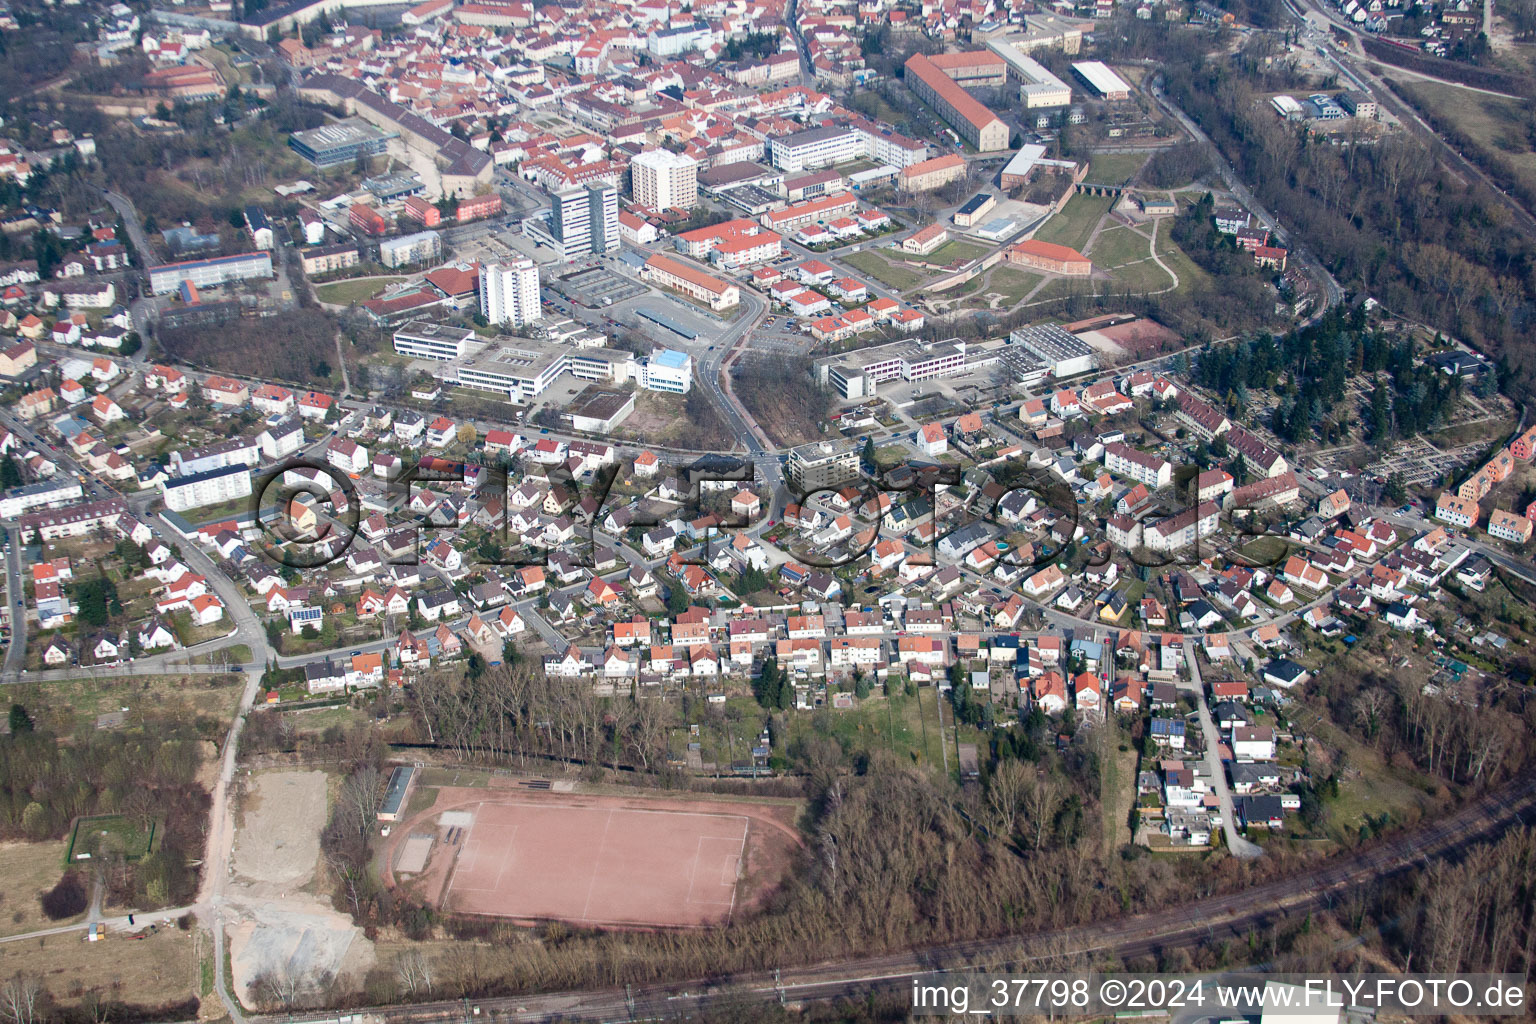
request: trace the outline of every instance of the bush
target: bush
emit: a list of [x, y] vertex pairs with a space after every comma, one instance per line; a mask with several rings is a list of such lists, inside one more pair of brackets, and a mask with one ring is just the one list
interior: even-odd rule
[[41, 909], [50, 920], [61, 920], [73, 917], [85, 911], [89, 905], [89, 897], [83, 882], [77, 872], [69, 871], [62, 876], [53, 888], [40, 897]]

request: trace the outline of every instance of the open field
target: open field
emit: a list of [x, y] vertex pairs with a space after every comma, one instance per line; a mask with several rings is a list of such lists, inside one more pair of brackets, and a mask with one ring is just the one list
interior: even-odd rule
[[1056, 277], [1048, 281], [1035, 296], [1033, 302], [1043, 302], [1048, 300], [1064, 298], [1075, 295], [1090, 295], [1105, 292], [1104, 283], [1081, 277]]
[[785, 810], [751, 802], [674, 800], [501, 789], [448, 787], [438, 790], [434, 804], [395, 828], [385, 852], [386, 878], [445, 910], [528, 921], [554, 918], [592, 926], [695, 927], [727, 922], [736, 908], [753, 903], [780, 878], [797, 837], [784, 818]]
[[1156, 262], [1149, 258], [1144, 258], [1139, 261], [1131, 262], [1113, 269], [1111, 273], [1117, 286], [1121, 286], [1134, 293], [1160, 291], [1172, 287], [1173, 281], [1169, 276]]
[[924, 276], [913, 270], [895, 265], [883, 255], [875, 251], [867, 250], [840, 257], [841, 261], [868, 274], [889, 287], [899, 290], [904, 290], [916, 287], [924, 282]]
[[1090, 158], [1088, 171], [1084, 180], [1091, 183], [1119, 185], [1130, 179], [1149, 159], [1151, 153], [1095, 153]]
[[1112, 198], [1083, 195], [1074, 195], [1060, 212], [1052, 216], [1036, 233], [1035, 238], [1041, 241], [1068, 246], [1081, 251], [1101, 218], [1108, 212], [1113, 202]]
[[994, 268], [988, 281], [984, 288], [984, 293], [998, 293], [1004, 296], [1004, 305], [1016, 304], [1024, 300], [1043, 278], [1043, 275], [1003, 266]]
[[1167, 228], [1160, 228], [1156, 240], [1156, 251], [1163, 263], [1179, 277], [1180, 291], [1188, 291], [1196, 282], [1206, 282], [1210, 280], [1205, 271], [1196, 266], [1190, 258], [1172, 241]]
[[1491, 165], [1501, 165], [1527, 189], [1536, 189], [1536, 152], [1525, 132], [1526, 115], [1523, 101], [1479, 92], [1445, 83], [1398, 77], [1394, 82], [1406, 99], [1423, 112], [1426, 120], [1438, 128], [1444, 126], [1454, 134], [1459, 134], [1483, 151], [1485, 160]]
[[323, 772], [283, 772], [258, 775], [255, 785], [242, 801], [243, 823], [238, 833], [234, 854], [237, 872], [249, 880], [301, 885], [310, 876], [319, 854], [319, 832], [325, 820], [327, 808], [327, 778]]
[[923, 690], [909, 698], [899, 691], [900, 682], [894, 682], [892, 697], [861, 700], [852, 709], [834, 709], [829, 707], [793, 716], [789, 722], [790, 742], [815, 733], [828, 734], [836, 738], [846, 752], [888, 750], [919, 765], [938, 767], [940, 763], [940, 745], [937, 720], [930, 695], [925, 702]]
[[0, 879], [0, 935], [11, 935], [78, 922], [84, 918], [84, 914], [58, 921], [51, 921], [42, 913], [39, 901], [40, 894], [53, 887], [63, 873], [62, 864], [67, 843], [63, 841], [47, 841], [38, 843], [12, 842], [0, 844], [0, 862], [7, 868]]
[[404, 277], [377, 277], [357, 280], [346, 280], [317, 285], [314, 288], [316, 299], [321, 302], [343, 305], [364, 301], [373, 298], [388, 286], [403, 281]]
[[[84, 932], [0, 944], [0, 974], [8, 979], [19, 973], [37, 977], [54, 997], [66, 1005], [79, 1005], [94, 997], [103, 1002], [122, 1002], [145, 1007], [172, 1007], [200, 995], [196, 953], [197, 931], [181, 931], [174, 926], [161, 926], [140, 941], [117, 932], [96, 943], [87, 942]], [[187, 1020], [187, 1014], [170, 1010], [164, 1016], [151, 1013], [140, 1017], [149, 1020]]]
[[229, 887], [229, 959], [232, 982], [242, 1001], [251, 1006], [254, 982], [265, 972], [290, 978], [298, 991], [308, 993], [323, 986], [345, 991], [359, 984], [375, 961], [372, 945], [350, 918], [335, 911], [326, 897], [315, 892], [315, 875], [320, 856], [319, 836], [327, 818], [330, 777], [319, 771], [264, 772], [245, 783], [247, 790], [241, 798], [234, 853], [234, 876]]
[[1089, 254], [1096, 268], [1110, 270], [1146, 258], [1152, 248], [1148, 238], [1126, 227], [1104, 229], [1095, 239]]
[[130, 723], [142, 720], [143, 716], [167, 713], [228, 719], [241, 695], [241, 676], [231, 673], [219, 675], [81, 678], [20, 686], [12, 689], [11, 699], [35, 709], [50, 729], [65, 735], [95, 728], [98, 716], [127, 708], [126, 720]]

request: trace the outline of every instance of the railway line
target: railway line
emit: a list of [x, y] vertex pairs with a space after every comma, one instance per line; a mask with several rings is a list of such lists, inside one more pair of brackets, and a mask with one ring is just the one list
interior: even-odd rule
[[[1238, 892], [1189, 901], [1182, 907], [1049, 931], [942, 945], [728, 978], [599, 990], [447, 1001], [356, 1010], [365, 1020], [404, 1024], [481, 1020], [529, 1022], [679, 1019], [744, 1003], [799, 1003], [905, 990], [913, 975], [952, 970], [1008, 970], [1026, 966], [1032, 958], [1023, 951], [1033, 944], [1050, 943], [1053, 959], [1077, 955], [1089, 961], [1154, 953], [1164, 947], [1224, 939], [1240, 939], [1298, 913], [1330, 907], [1356, 888], [1437, 860], [1452, 859], [1472, 845], [1495, 838], [1508, 828], [1536, 820], [1536, 776], [1524, 776], [1452, 814], [1315, 869]], [[251, 1017], [252, 1024], [323, 1024], [347, 1019], [333, 1015]]]

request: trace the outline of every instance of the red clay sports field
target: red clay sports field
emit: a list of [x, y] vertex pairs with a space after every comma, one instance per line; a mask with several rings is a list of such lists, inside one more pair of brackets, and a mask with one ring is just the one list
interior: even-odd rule
[[747, 817], [677, 811], [548, 805], [543, 803], [483, 802], [467, 808], [474, 816], [448, 882], [445, 909], [519, 918], [553, 918], [590, 925], [616, 924], [697, 925], [725, 921], [732, 912], [748, 829]]
[[728, 922], [733, 912], [756, 901], [775, 884], [799, 839], [791, 824], [795, 808], [767, 803], [655, 798], [447, 786], [438, 790], [432, 807], [393, 829], [386, 855], [386, 880], [445, 910], [528, 921], [556, 919], [592, 927], [700, 927]]

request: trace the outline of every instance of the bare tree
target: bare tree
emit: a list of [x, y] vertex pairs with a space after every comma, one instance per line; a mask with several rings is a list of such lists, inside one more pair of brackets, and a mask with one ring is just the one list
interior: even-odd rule
[[344, 782], [342, 788], [342, 798], [356, 814], [355, 825], [361, 838], [371, 831], [373, 820], [383, 794], [383, 780], [379, 769], [372, 765], [365, 765], [352, 773]]
[[1060, 783], [1053, 775], [1036, 776], [1027, 787], [1024, 796], [1024, 805], [1028, 822], [1033, 833], [1032, 844], [1037, 851], [1043, 847], [1047, 829], [1052, 825], [1061, 797]]
[[35, 977], [17, 973], [0, 988], [0, 1020], [10, 1024], [31, 1024], [42, 1019], [40, 1004], [43, 994], [41, 982]]
[[1372, 687], [1358, 693], [1354, 700], [1352, 709], [1357, 722], [1365, 732], [1367, 738], [1374, 741], [1379, 733], [1381, 722], [1381, 716], [1389, 702], [1389, 696], [1386, 691], [1379, 687]]
[[1028, 770], [1017, 760], [1007, 759], [1000, 762], [988, 781], [986, 794], [989, 807], [993, 814], [998, 832], [1003, 836], [1012, 838], [1017, 822], [1019, 807], [1029, 783]]
[[396, 977], [403, 990], [412, 995], [424, 995], [429, 996], [433, 993], [434, 980], [432, 963], [420, 949], [410, 949], [398, 956], [395, 962]]

